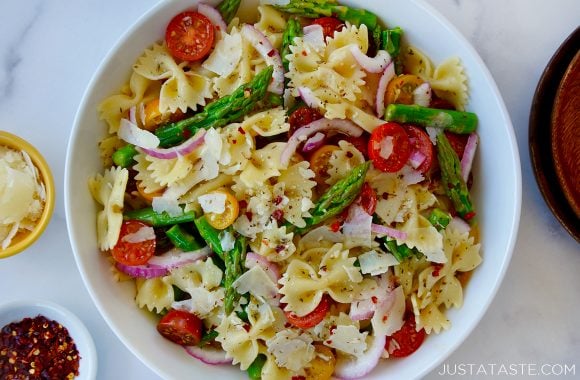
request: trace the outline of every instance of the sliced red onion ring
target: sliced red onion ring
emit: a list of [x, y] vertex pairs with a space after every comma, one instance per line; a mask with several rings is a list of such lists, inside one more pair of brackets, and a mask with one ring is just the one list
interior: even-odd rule
[[116, 262], [115, 267], [120, 271], [132, 277], [137, 278], [143, 278], [147, 279], [164, 276], [168, 274], [169, 270], [166, 268], [155, 265], [148, 264], [142, 265], [130, 266], [126, 265]]
[[375, 233], [380, 235], [384, 235], [400, 240], [405, 240], [407, 237], [407, 233], [403, 231], [399, 231], [399, 230], [382, 225], [373, 223], [371, 226], [371, 231]]
[[351, 121], [344, 119], [332, 119], [322, 118], [312, 122], [296, 130], [289, 140], [281, 154], [280, 162], [283, 166], [287, 166], [300, 143], [305, 141], [314, 134], [320, 131], [328, 131], [333, 130], [352, 136], [357, 137], [364, 133], [362, 129]]
[[313, 151], [317, 149], [323, 145], [325, 140], [325, 136], [322, 132], [317, 132], [316, 134], [311, 137], [307, 140], [306, 141], [302, 149], [303, 152], [306, 153]]
[[280, 271], [277, 264], [273, 263], [268, 260], [263, 256], [252, 252], [247, 252], [246, 259], [244, 264], [246, 268], [250, 269], [255, 266], [260, 266], [273, 281], [276, 285], [281, 277]]
[[[134, 123], [129, 120], [123, 118], [120, 122], [120, 126], [118, 132], [118, 137], [128, 143], [144, 149], [156, 149], [160, 142], [159, 138], [152, 133], [146, 130], [139, 128], [136, 123]], [[132, 116], [135, 118], [135, 115]]]
[[413, 150], [409, 158], [409, 162], [414, 169], [416, 169], [425, 161], [426, 157], [420, 150]]
[[385, 348], [386, 340], [386, 336], [374, 336], [365, 353], [358, 358], [346, 359], [341, 358], [337, 360], [334, 375], [339, 378], [348, 380], [361, 378], [371, 372], [375, 368], [378, 363]]
[[221, 349], [211, 347], [207, 346], [203, 348], [196, 346], [183, 346], [186, 352], [191, 356], [207, 364], [213, 365], [228, 364], [232, 364], [232, 359], [226, 357], [226, 352]]
[[206, 246], [198, 250], [189, 252], [185, 252], [179, 249], [173, 249], [161, 255], [152, 257], [147, 263], [152, 266], [156, 266], [164, 268], [168, 270], [176, 268], [185, 265], [207, 257], [210, 255], [211, 251], [210, 247]]
[[348, 215], [342, 227], [343, 234], [347, 238], [365, 243], [370, 247], [371, 243], [371, 235], [372, 217], [360, 204], [355, 202], [348, 209]]
[[414, 104], [425, 107], [429, 106], [431, 102], [432, 93], [430, 84], [428, 82], [424, 82], [416, 88], [413, 92], [413, 100]]
[[461, 170], [463, 179], [467, 182], [472, 166], [475, 155], [476, 150], [478, 143], [478, 135], [475, 133], [471, 133], [468, 138], [465, 146], [464, 153], [461, 159]]
[[379, 118], [383, 117], [385, 110], [385, 95], [387, 88], [388, 84], [396, 75], [394, 67], [394, 62], [390, 62], [385, 69], [382, 74], [378, 84], [375, 105], [376, 113]]
[[370, 319], [374, 315], [375, 309], [375, 305], [370, 298], [365, 300], [357, 301], [352, 303], [350, 308], [349, 317], [353, 320], [357, 321]]
[[388, 64], [392, 61], [391, 57], [387, 51], [383, 50], [379, 50], [374, 58], [368, 56], [362, 52], [357, 44], [350, 44], [350, 50], [353, 56], [359, 65], [366, 71], [372, 73], [379, 73], [384, 71]]
[[180, 156], [184, 156], [190, 153], [203, 144], [204, 141], [205, 131], [204, 129], [200, 129], [195, 135], [191, 137], [180, 145], [174, 147], [168, 148], [149, 148], [141, 147], [141, 150], [145, 153], [153, 157], [161, 159], [171, 159], [176, 158]]
[[267, 65], [273, 65], [273, 72], [272, 81], [267, 89], [274, 94], [283, 95], [284, 85], [284, 69], [280, 55], [277, 49], [276, 50], [266, 36], [260, 31], [253, 26], [246, 23], [242, 28], [241, 33], [247, 39], [263, 58]]
[[225, 33], [227, 30], [227, 26], [223, 18], [218, 10], [211, 6], [207, 4], [203, 3], [199, 3], [197, 11], [207, 17], [217, 29]]
[[326, 46], [322, 26], [318, 24], [311, 24], [304, 27], [303, 30], [303, 41], [306, 42], [316, 49], [321, 49]]
[[321, 100], [317, 97], [311, 89], [307, 87], [299, 87], [298, 92], [301, 98], [308, 107], [313, 108], [322, 108], [323, 104]]

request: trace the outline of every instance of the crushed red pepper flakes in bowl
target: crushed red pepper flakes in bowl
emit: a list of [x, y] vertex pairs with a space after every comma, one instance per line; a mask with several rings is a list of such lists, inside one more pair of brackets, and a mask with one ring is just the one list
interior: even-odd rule
[[50, 301], [34, 300], [26, 301], [13, 301], [0, 305], [0, 379], [59, 379], [96, 380], [97, 357], [95, 345], [90, 334], [82, 322], [73, 313], [61, 306]]
[[66, 327], [56, 321], [47, 318], [41, 315], [31, 318], [25, 318], [20, 321], [11, 323], [3, 327], [0, 331], [0, 378], [5, 379], [74, 379], [79, 373], [80, 355], [75, 344]]

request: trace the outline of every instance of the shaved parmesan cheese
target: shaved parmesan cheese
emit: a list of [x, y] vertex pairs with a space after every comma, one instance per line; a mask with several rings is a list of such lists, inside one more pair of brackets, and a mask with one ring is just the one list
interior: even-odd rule
[[152, 240], [156, 238], [155, 233], [153, 227], [149, 226], [143, 226], [135, 232], [124, 235], [121, 241], [129, 243], [138, 243], [143, 242], [148, 240]]
[[314, 359], [315, 355], [315, 350], [312, 344], [312, 338], [305, 334], [299, 334], [297, 331], [288, 329], [280, 331], [272, 338], [266, 341], [269, 353], [273, 355], [277, 365], [294, 371], [298, 371], [305, 367], [308, 363]]
[[386, 136], [380, 143], [380, 151], [379, 155], [383, 158], [385, 159], [389, 159], [389, 158], [393, 152], [393, 137], [391, 136]]
[[364, 274], [370, 274], [374, 276], [382, 274], [387, 272], [389, 267], [392, 266], [399, 265], [397, 260], [392, 254], [378, 253], [374, 249], [359, 256], [358, 255], [358, 259], [360, 264], [361, 272]]
[[222, 303], [224, 296], [224, 288], [219, 288], [214, 291], [210, 291], [203, 287], [200, 287], [192, 289], [188, 289], [188, 293], [192, 298], [185, 300], [172, 303], [172, 308], [179, 310], [183, 310], [194, 314], [203, 319], [208, 317], [215, 308]]
[[154, 134], [146, 130], [140, 128], [135, 124], [128, 120], [123, 118], [121, 120], [119, 129], [118, 133], [118, 137], [126, 142], [142, 148], [147, 148], [149, 149], [158, 147], [160, 142], [159, 138]]
[[332, 332], [329, 338], [324, 343], [325, 345], [336, 349], [344, 353], [358, 357], [359, 357], [366, 351], [367, 347], [366, 338], [369, 332], [363, 332], [361, 333], [357, 327], [353, 325], [338, 325]]
[[373, 329], [375, 335], [380, 336], [389, 336], [400, 329], [403, 325], [404, 321], [405, 306], [405, 297], [402, 285], [398, 286], [383, 299], [378, 305], [371, 321]]
[[222, 249], [226, 252], [231, 250], [234, 248], [235, 240], [233, 234], [229, 231], [223, 231], [219, 234], [220, 244]]
[[277, 284], [275, 284], [267, 273], [259, 266], [255, 266], [241, 275], [238, 279], [235, 280], [232, 286], [240, 294], [250, 293], [257, 297], [262, 297], [266, 299], [270, 299], [275, 298], [278, 294], [278, 289]]
[[198, 201], [204, 212], [205, 213], [210, 213], [221, 214], [225, 212], [226, 202], [226, 194], [217, 192], [213, 192], [213, 193], [202, 195], [198, 197]]
[[165, 212], [171, 216], [176, 217], [174, 216], [179, 216], [183, 214], [182, 208], [180, 207], [176, 198], [165, 196], [160, 197], [154, 197], [152, 201], [152, 206], [153, 210], [157, 213], [161, 213]]
[[242, 40], [241, 35], [237, 33], [230, 35], [224, 33], [222, 39], [217, 42], [214, 49], [208, 58], [204, 62], [202, 66], [206, 69], [215, 73], [222, 77], [226, 77], [230, 75], [238, 65], [242, 56]]

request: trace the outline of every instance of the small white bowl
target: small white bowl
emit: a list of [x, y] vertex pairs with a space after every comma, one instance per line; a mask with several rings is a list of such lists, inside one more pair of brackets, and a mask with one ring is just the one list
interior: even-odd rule
[[80, 355], [79, 368], [79, 375], [74, 380], [92, 380], [96, 379], [97, 365], [97, 356], [95, 346], [91, 336], [89, 332], [79, 318], [71, 312], [63, 307], [50, 301], [40, 300], [27, 300], [25, 301], [17, 300], [1, 304], [0, 307], [0, 328], [14, 322], [18, 322], [27, 317], [34, 318], [40, 315], [57, 322], [64, 326], [73, 340]]

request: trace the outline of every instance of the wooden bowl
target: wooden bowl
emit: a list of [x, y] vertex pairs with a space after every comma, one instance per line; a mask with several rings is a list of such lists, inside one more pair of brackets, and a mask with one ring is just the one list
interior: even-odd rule
[[578, 27], [560, 46], [547, 65], [540, 79], [533, 99], [529, 123], [529, 146], [532, 165], [537, 183], [548, 206], [562, 225], [576, 240], [580, 242], [580, 95], [580, 27]]

